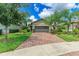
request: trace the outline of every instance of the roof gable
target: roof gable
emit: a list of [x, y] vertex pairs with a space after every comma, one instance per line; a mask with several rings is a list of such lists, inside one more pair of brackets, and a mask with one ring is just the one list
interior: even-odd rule
[[32, 23], [36, 26], [47, 26], [49, 25], [45, 24], [43, 20], [39, 20]]

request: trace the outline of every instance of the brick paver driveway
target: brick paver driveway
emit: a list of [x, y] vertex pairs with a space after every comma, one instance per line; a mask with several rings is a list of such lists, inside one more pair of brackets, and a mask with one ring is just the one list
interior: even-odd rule
[[49, 33], [43, 32], [35, 32], [37, 33], [32, 33], [32, 36], [27, 40], [20, 45], [17, 49], [22, 48], [34, 46], [39, 45], [51, 43], [55, 43], [62, 42], [64, 41], [58, 37], [57, 36], [53, 34], [53, 35]]

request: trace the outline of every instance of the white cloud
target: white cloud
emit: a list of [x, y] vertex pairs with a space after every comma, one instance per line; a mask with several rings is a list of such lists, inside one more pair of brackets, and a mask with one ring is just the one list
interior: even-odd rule
[[34, 19], [36, 18], [32, 15], [31, 17], [30, 15], [30, 19], [33, 21], [37, 21], [37, 19]]
[[79, 8], [79, 5], [75, 6], [78, 8]]
[[[60, 11], [66, 8], [70, 9], [73, 8], [79, 7], [79, 6], [76, 6], [75, 3], [42, 3], [42, 4], [50, 7], [52, 8], [48, 9], [44, 8], [42, 12], [40, 13], [39, 14], [40, 17], [42, 18], [52, 15], [50, 14], [54, 14], [52, 13], [57, 10], [58, 11]], [[37, 11], [38, 13], [39, 9], [35, 3], [34, 6], [35, 11]], [[38, 20], [36, 19], [34, 19], [36, 18], [32, 15], [30, 18], [31, 19], [34, 21]]]
[[38, 12], [39, 12], [39, 8], [35, 5], [37, 4], [34, 4], [34, 10]]
[[66, 8], [67, 3], [42, 3], [45, 5], [49, 7], [51, 7], [51, 8], [53, 11], [58, 10], [64, 10], [62, 9]]
[[53, 7], [53, 4], [55, 7], [55, 4], [53, 3], [41, 3], [44, 5], [51, 7]]
[[38, 15], [42, 18], [52, 15], [50, 14], [53, 14], [54, 11], [60, 11], [66, 8], [70, 9], [74, 7], [74, 8], [77, 7], [79, 7], [74, 4], [76, 3], [42, 3], [42, 4], [52, 8], [48, 9], [44, 8], [43, 11]]
[[51, 9], [48, 9], [44, 8], [43, 11], [38, 15], [42, 18], [52, 15], [50, 14], [54, 14], [53, 13]]
[[65, 6], [70, 9], [76, 7], [75, 3], [69, 3]]
[[34, 8], [36, 5], [37, 4], [34, 4]]
[[38, 7], [34, 7], [35, 11], [39, 12], [39, 8]]
[[51, 9], [56, 10], [63, 10], [64, 8], [68, 8], [69, 9], [79, 7], [74, 4], [76, 3], [42, 3], [45, 5], [51, 7]]

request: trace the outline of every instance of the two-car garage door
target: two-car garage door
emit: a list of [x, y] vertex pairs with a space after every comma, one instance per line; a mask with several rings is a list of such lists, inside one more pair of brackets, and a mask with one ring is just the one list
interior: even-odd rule
[[35, 26], [35, 32], [49, 32], [49, 27], [47, 26]]

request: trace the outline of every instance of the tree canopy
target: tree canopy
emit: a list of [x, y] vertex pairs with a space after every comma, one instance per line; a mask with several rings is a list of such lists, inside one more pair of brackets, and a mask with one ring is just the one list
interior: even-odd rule
[[[25, 13], [19, 12], [18, 9], [19, 7], [23, 7], [24, 5], [13, 3], [12, 4], [8, 3], [2, 3], [4, 4], [0, 4], [0, 23], [5, 26], [6, 31], [6, 35], [7, 37], [7, 28], [12, 24], [18, 25], [22, 23], [22, 21], [26, 20], [26, 18], [24, 18], [28, 15]], [[8, 38], [6, 38], [6, 39], [7, 39]]]
[[24, 20], [26, 16], [25, 14], [18, 11], [18, 7], [16, 6], [19, 4], [0, 4], [0, 23], [6, 26], [10, 26], [10, 24], [19, 24], [17, 23], [22, 21], [20, 20]]

